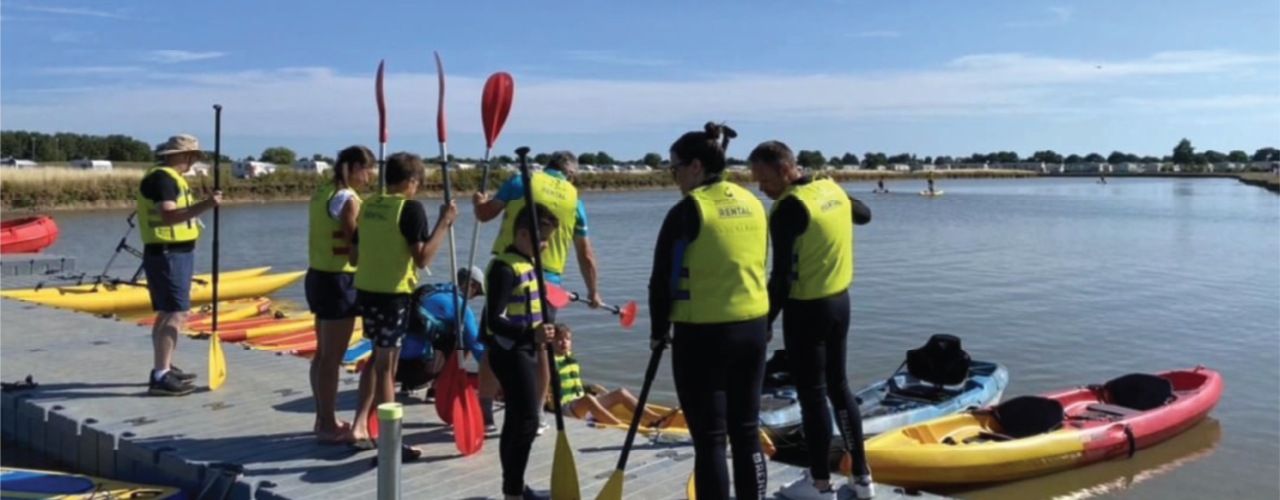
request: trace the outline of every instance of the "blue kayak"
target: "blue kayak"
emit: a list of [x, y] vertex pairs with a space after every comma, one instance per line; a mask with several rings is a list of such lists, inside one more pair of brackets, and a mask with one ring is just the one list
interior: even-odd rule
[[[998, 403], [1008, 382], [1008, 370], [1002, 365], [990, 362], [971, 361], [968, 378], [963, 383], [950, 386], [937, 386], [923, 382], [902, 368], [887, 380], [879, 381], [855, 392], [855, 397], [859, 400], [864, 439], [898, 428], [973, 408], [978, 408]], [[767, 391], [762, 403], [760, 418], [761, 424], [780, 451], [790, 448], [805, 450], [800, 407], [794, 387], [784, 386]], [[843, 449], [840, 431], [833, 418], [833, 457], [838, 458]]]
[[138, 484], [69, 473], [4, 467], [0, 469], [0, 499], [50, 499], [73, 500], [114, 499], [183, 500], [189, 498], [178, 488]]

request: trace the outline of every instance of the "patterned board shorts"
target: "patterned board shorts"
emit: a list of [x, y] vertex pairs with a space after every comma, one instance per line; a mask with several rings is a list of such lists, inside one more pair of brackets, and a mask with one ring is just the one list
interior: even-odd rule
[[388, 294], [359, 291], [357, 300], [363, 321], [363, 336], [373, 341], [376, 348], [399, 348], [403, 338], [407, 332], [409, 323], [408, 318], [411, 295], [407, 294]]

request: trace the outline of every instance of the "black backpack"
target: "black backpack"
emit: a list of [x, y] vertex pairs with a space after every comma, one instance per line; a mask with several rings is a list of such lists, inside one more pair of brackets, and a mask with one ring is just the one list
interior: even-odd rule
[[924, 382], [940, 385], [956, 385], [965, 382], [969, 374], [971, 358], [961, 347], [961, 339], [953, 335], [945, 334], [934, 334], [922, 348], [908, 350], [906, 364], [908, 373]]

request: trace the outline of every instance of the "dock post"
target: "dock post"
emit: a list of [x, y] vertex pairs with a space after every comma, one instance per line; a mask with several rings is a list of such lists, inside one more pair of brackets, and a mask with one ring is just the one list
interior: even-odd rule
[[379, 405], [377, 409], [377, 417], [379, 421], [377, 489], [377, 500], [401, 500], [400, 486], [401, 472], [401, 443], [403, 408], [402, 404], [393, 402]]

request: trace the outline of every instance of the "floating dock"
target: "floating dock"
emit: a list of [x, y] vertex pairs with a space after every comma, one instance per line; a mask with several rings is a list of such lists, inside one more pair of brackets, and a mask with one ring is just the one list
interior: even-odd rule
[[[0, 413], [4, 435], [66, 464], [81, 473], [134, 482], [179, 486], [194, 499], [209, 486], [228, 490], [232, 499], [372, 499], [376, 493], [375, 451], [357, 452], [346, 446], [319, 445], [310, 432], [313, 419], [306, 361], [224, 343], [229, 376], [217, 392], [202, 388], [190, 396], [172, 398], [147, 396], [147, 379], [152, 361], [150, 330], [132, 323], [1, 299], [3, 350], [0, 354], [0, 380], [12, 383], [31, 377], [37, 388], [3, 391]], [[412, 397], [405, 401], [404, 442], [424, 448], [422, 460], [403, 465], [403, 499], [467, 499], [500, 498], [500, 468], [497, 437], [487, 440], [482, 453], [462, 458], [432, 406]], [[691, 445], [652, 442], [639, 435], [628, 464], [625, 493], [627, 499], [685, 499], [684, 484], [694, 461]], [[591, 428], [579, 420], [565, 421], [569, 441], [573, 447], [584, 499], [594, 498], [614, 468], [626, 432]], [[554, 428], [536, 441], [526, 477], [534, 489], [548, 489], [555, 434]], [[207, 341], [181, 338], [174, 364], [199, 375], [198, 387], [206, 382]], [[349, 419], [355, 404], [356, 375], [343, 373], [338, 411]], [[800, 469], [771, 461], [769, 469], [770, 493], [799, 474]], [[881, 484], [877, 500], [943, 498], [926, 494], [910, 495]], [[6, 288], [27, 280], [6, 280]]]

